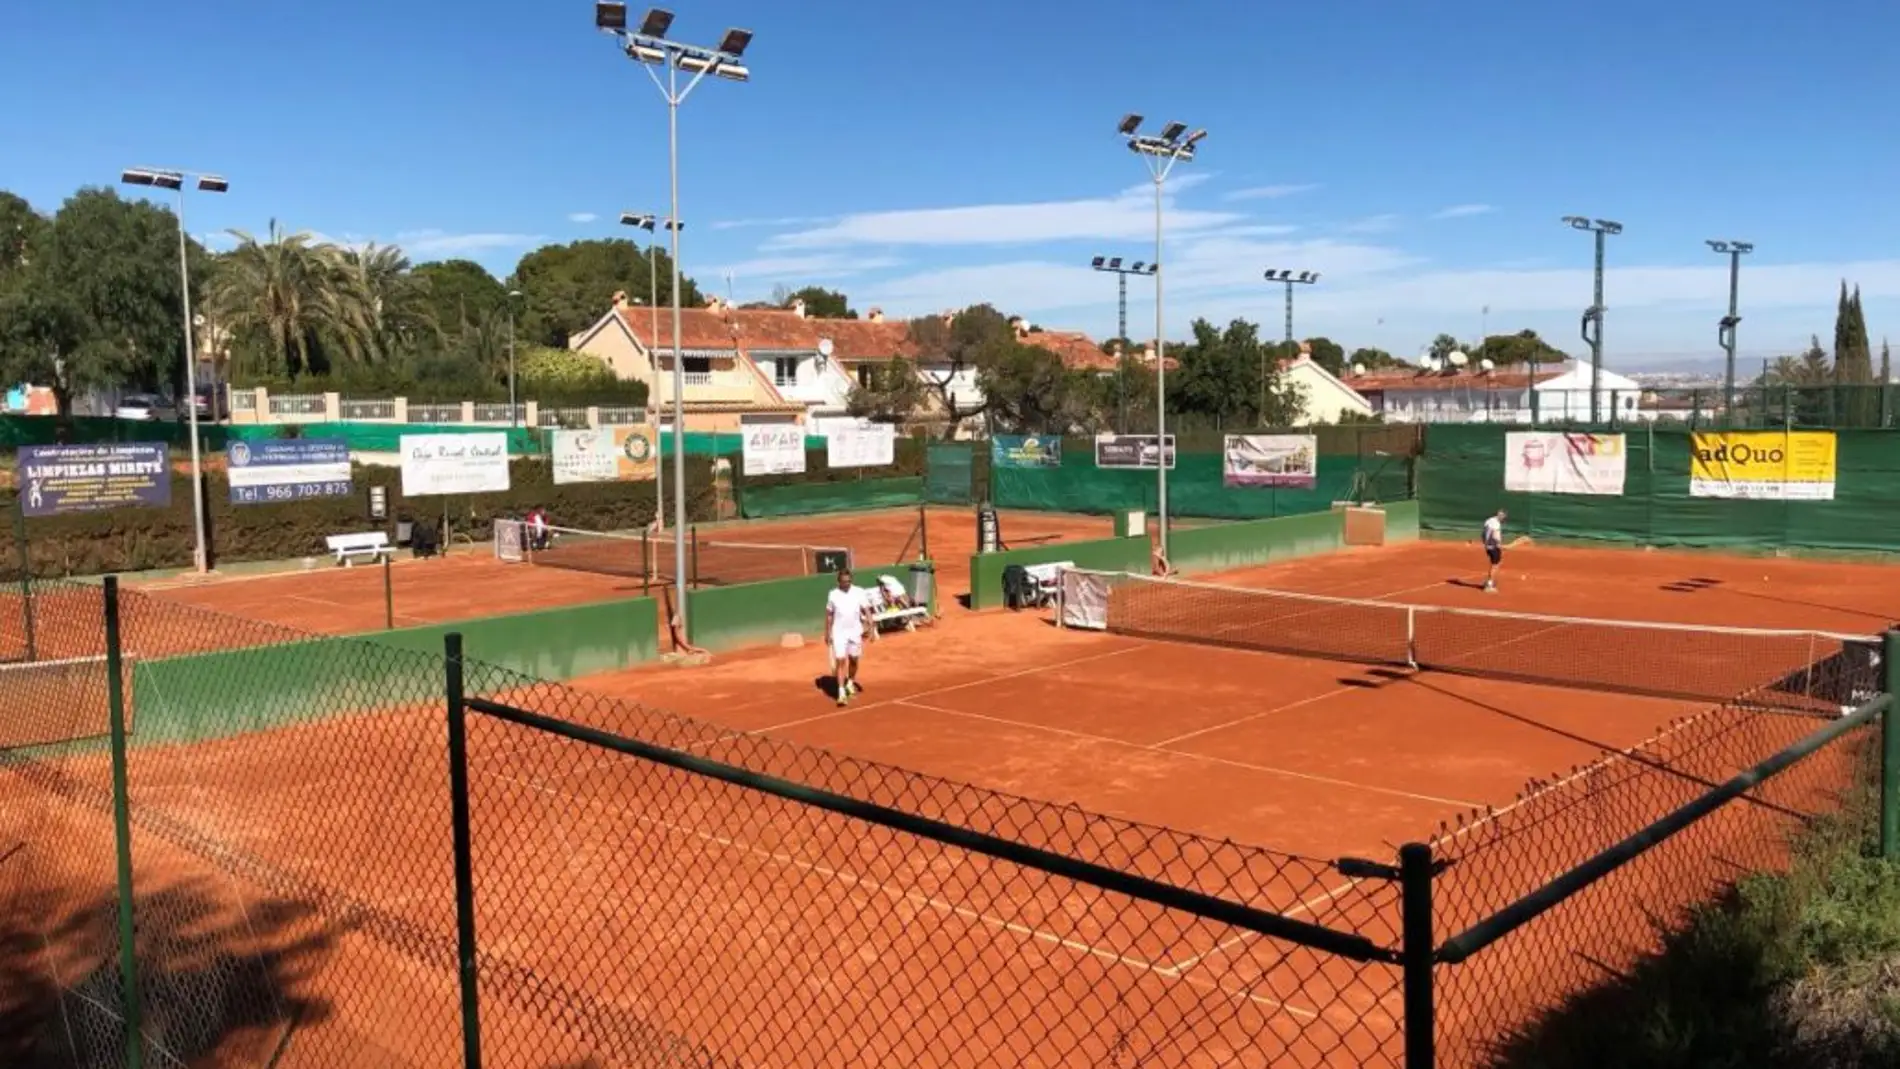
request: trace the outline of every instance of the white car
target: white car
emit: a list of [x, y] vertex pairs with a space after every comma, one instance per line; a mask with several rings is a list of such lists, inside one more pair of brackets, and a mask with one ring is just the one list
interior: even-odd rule
[[176, 419], [178, 413], [175, 405], [159, 396], [147, 394], [137, 394], [123, 397], [115, 409], [115, 417], [122, 420], [149, 421], [164, 419]]

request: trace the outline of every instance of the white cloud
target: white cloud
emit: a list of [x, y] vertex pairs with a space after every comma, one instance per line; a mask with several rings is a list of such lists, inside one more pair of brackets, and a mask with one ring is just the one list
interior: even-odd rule
[[1219, 235], [1228, 237], [1241, 236], [1272, 237], [1281, 236], [1297, 232], [1300, 228], [1293, 225], [1271, 224], [1250, 224], [1224, 228], [1218, 231]]
[[1496, 210], [1492, 205], [1474, 203], [1451, 206], [1432, 214], [1431, 219], [1440, 220], [1469, 217], [1488, 214]]
[[711, 229], [720, 230], [743, 228], [778, 228], [798, 226], [809, 226], [828, 222], [830, 217], [808, 217], [792, 216], [790, 217], [742, 219], [716, 221], [711, 224]]
[[1341, 227], [1342, 232], [1354, 234], [1368, 234], [1388, 232], [1396, 227], [1401, 218], [1397, 214], [1387, 213], [1359, 219]]
[[598, 219], [598, 214], [591, 212], [577, 212], [568, 214], [567, 219], [571, 222], [581, 224], [592, 223]]
[[720, 276], [730, 275], [738, 278], [774, 281], [798, 281], [839, 278], [898, 266], [904, 261], [888, 256], [869, 256], [855, 257], [837, 254], [817, 254], [806, 256], [765, 257], [712, 267], [710, 273]]
[[[1024, 244], [1063, 240], [1137, 238], [1153, 234], [1152, 185], [1128, 188], [1115, 196], [1075, 200], [861, 213], [847, 215], [825, 226], [781, 235], [767, 243], [767, 249], [809, 249], [859, 244], [940, 246]], [[1236, 214], [1179, 208], [1171, 203], [1178, 192], [1205, 179], [1189, 175], [1193, 180], [1170, 181], [1164, 191], [1168, 229], [1176, 234], [1219, 227], [1242, 218]]]
[[435, 228], [398, 232], [394, 242], [413, 257], [476, 253], [533, 246], [546, 240], [544, 235], [493, 232], [449, 233]]
[[1317, 184], [1281, 184], [1245, 188], [1229, 191], [1222, 199], [1230, 201], [1240, 201], [1262, 199], [1277, 199], [1312, 191], [1322, 188]]

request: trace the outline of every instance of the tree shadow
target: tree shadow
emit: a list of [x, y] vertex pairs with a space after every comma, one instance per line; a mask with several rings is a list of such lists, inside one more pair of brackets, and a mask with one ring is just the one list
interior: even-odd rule
[[[147, 1065], [268, 1064], [294, 1037], [295, 1030], [330, 1017], [329, 1002], [299, 992], [301, 977], [312, 971], [334, 944], [334, 938], [304, 906], [278, 899], [248, 901], [240, 912], [208, 877], [196, 877], [138, 894], [136, 941]], [[17, 1069], [67, 1069], [124, 1064], [124, 1004], [117, 948], [117, 898], [109, 893], [82, 901], [44, 887], [12, 894], [0, 916], [0, 1064]]]

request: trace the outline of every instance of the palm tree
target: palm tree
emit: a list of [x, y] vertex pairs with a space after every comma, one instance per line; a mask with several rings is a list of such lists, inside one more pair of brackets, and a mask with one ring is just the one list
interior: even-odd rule
[[333, 285], [328, 246], [316, 244], [307, 232], [286, 233], [273, 219], [265, 242], [242, 230], [229, 231], [239, 244], [222, 262], [207, 295], [211, 313], [234, 336], [248, 338], [262, 346], [268, 366], [253, 370], [292, 377], [310, 370], [309, 359], [317, 331], [325, 324], [323, 309]]
[[439, 337], [440, 331], [427, 304], [428, 281], [410, 273], [410, 263], [399, 247], [370, 244], [357, 251], [332, 249], [326, 257], [330, 278], [320, 300], [325, 325], [348, 359], [361, 365], [387, 365], [413, 350], [425, 338]]

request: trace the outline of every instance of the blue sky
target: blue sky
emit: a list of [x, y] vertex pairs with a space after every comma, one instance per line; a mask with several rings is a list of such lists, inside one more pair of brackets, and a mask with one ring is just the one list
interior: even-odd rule
[[[1295, 5], [1206, 0], [893, 4], [831, 0], [681, 0], [674, 35], [712, 45], [729, 24], [754, 29], [751, 84], [703, 83], [681, 111], [683, 264], [707, 288], [746, 300], [810, 281], [846, 290], [856, 306], [912, 315], [985, 300], [1047, 326], [1114, 333], [1115, 281], [1086, 267], [1093, 253], [1152, 259], [1152, 186], [1113, 130], [1125, 110], [1209, 127], [1203, 150], [1168, 186], [1168, 334], [1182, 336], [1191, 317], [1255, 319], [1278, 336], [1282, 294], [1259, 279], [1267, 265], [1322, 271], [1322, 284], [1299, 292], [1296, 331], [1412, 355], [1435, 333], [1534, 328], [1574, 352], [1578, 313], [1589, 300], [1589, 238], [1558, 223], [1568, 213], [1618, 219], [1628, 230], [1610, 241], [1605, 363], [1628, 368], [1717, 356], [1713, 323], [1726, 309], [1726, 264], [1703, 239], [1753, 240], [1742, 281], [1742, 354], [1757, 358], [1831, 336], [1834, 293], [1843, 277], [1862, 286], [1872, 335], [1900, 334], [1900, 214], [1891, 210], [1900, 162], [1893, 112], [1900, 95], [1900, 7], [1889, 0], [1598, 2], [1589, 5], [1371, 0]], [[0, 183], [49, 210], [80, 184], [110, 182], [125, 165], [181, 166], [227, 173], [233, 192], [190, 202], [192, 231], [264, 230], [271, 219], [338, 240], [399, 242], [418, 260], [468, 255], [502, 274], [540, 242], [612, 235], [618, 210], [666, 210], [666, 110], [646, 75], [593, 30], [589, 0], [260, 4], [246, 0], [175, 0], [162, 15], [123, 0], [12, 4], [0, 58]], [[1152, 324], [1152, 287], [1133, 283], [1130, 320]]]

